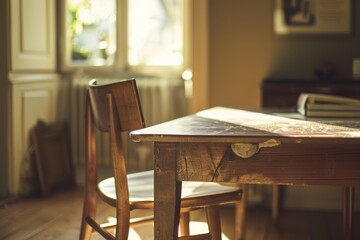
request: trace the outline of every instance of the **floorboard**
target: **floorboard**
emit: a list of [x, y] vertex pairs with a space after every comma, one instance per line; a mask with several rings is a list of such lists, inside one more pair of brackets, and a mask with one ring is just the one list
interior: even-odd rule
[[[37, 240], [40, 239], [53, 240], [78, 239], [80, 222], [82, 209], [83, 194], [81, 189], [75, 189], [54, 194], [48, 197], [35, 196], [9, 203], [0, 207], [0, 239], [12, 239], [16, 240], [27, 239]], [[308, 211], [285, 211], [281, 212], [278, 220], [275, 224], [271, 219], [271, 211], [267, 209], [253, 207], [248, 210], [246, 218], [246, 240], [336, 240], [341, 239], [342, 233], [342, 216], [340, 212]], [[234, 239], [234, 210], [233, 206], [226, 206], [221, 208], [222, 228], [224, 235], [224, 239]], [[131, 239], [137, 239], [148, 240], [153, 239], [153, 224], [133, 229]], [[192, 231], [206, 231], [206, 229], [199, 229], [207, 225], [204, 224], [205, 218], [203, 211], [199, 210], [192, 213], [191, 218], [193, 225]], [[107, 207], [104, 203], [99, 205], [98, 217], [104, 221], [110, 216], [114, 216], [114, 210]], [[353, 239], [360, 239], [360, 217], [358, 213], [354, 215], [354, 224]], [[138, 211], [131, 214], [134, 216], [138, 216], [142, 213]], [[103, 239], [98, 235], [94, 235], [92, 239]]]

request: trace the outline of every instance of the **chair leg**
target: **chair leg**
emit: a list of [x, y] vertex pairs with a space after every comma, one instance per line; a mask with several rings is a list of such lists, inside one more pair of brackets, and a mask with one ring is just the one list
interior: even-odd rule
[[352, 226], [353, 214], [354, 200], [354, 196], [355, 192], [354, 187], [347, 187], [347, 186], [343, 188], [343, 229], [344, 239], [351, 239], [352, 237]]
[[211, 233], [212, 237], [213, 240], [221, 240], [221, 227], [220, 216], [219, 211], [217, 206], [211, 206], [205, 208], [206, 212], [206, 215], [209, 228], [209, 232]]
[[87, 216], [88, 217], [92, 217], [91, 218], [95, 219], [95, 212], [93, 211], [89, 211], [88, 208], [89, 207], [86, 203], [84, 206], [82, 219], [81, 222], [80, 231], [80, 235], [79, 239], [82, 240], [88, 240], [91, 238], [92, 228], [86, 221]]
[[280, 194], [281, 188], [280, 190], [280, 185], [272, 185], [272, 219], [275, 224], [278, 220], [279, 213], [280, 209]]
[[245, 227], [246, 208], [247, 194], [247, 189], [246, 184], [244, 184], [242, 185], [243, 193], [242, 198], [240, 202], [235, 203], [235, 240], [241, 240], [245, 239], [245, 232], [246, 234]]
[[187, 212], [181, 212], [180, 215], [180, 232], [181, 236], [189, 236], [190, 234], [189, 226], [190, 220], [190, 212], [186, 211]]
[[120, 206], [122, 204], [118, 204], [117, 208], [116, 209], [116, 216], [117, 220], [115, 236], [116, 236], [115, 239], [128, 239], [130, 224], [130, 211], [128, 208], [124, 208]]
[[92, 230], [92, 229], [86, 222], [84, 218], [81, 223], [80, 235], [79, 240], [86, 240], [90, 239]]
[[83, 211], [82, 216], [82, 220], [81, 224], [80, 235], [79, 239], [82, 240], [89, 240], [91, 237], [92, 231], [92, 227], [87, 223], [86, 218], [89, 217], [93, 219], [95, 219], [96, 215], [96, 206], [97, 204], [96, 197], [89, 198], [87, 196], [84, 201]]

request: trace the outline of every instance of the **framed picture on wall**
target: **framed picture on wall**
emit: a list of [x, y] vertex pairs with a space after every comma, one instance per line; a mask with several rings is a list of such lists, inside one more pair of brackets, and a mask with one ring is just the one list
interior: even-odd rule
[[276, 34], [351, 34], [351, 0], [275, 0], [274, 19], [274, 29]]

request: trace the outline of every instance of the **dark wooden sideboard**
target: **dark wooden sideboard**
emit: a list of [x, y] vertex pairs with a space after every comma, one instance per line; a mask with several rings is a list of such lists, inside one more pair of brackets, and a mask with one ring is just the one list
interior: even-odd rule
[[360, 99], [360, 80], [345, 79], [327, 80], [305, 79], [284, 79], [268, 78], [263, 80], [262, 85], [262, 107], [267, 108], [281, 108], [285, 109], [296, 110], [297, 100], [301, 92], [302, 93], [318, 93], [329, 94]]
[[[287, 111], [297, 111], [297, 99], [301, 93], [321, 93], [360, 99], [360, 80], [346, 79], [327, 80], [311, 79], [291, 79], [267, 78], [263, 80], [261, 88], [262, 96], [261, 104], [263, 108], [274, 109], [283, 109]], [[279, 212], [281, 209], [284, 196], [284, 188], [279, 185], [273, 185], [272, 192], [273, 190], [272, 207], [272, 217], [275, 222], [278, 218]], [[344, 201], [343, 211], [344, 217], [343, 221], [347, 223], [347, 219], [351, 219], [353, 206], [347, 205]], [[344, 199], [350, 199], [350, 196], [353, 196], [354, 192], [354, 188], [344, 188]]]

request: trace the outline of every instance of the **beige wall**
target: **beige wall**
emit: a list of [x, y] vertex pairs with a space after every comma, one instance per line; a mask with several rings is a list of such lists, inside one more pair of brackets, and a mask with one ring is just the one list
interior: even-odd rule
[[[329, 61], [336, 65], [339, 78], [347, 78], [352, 76], [352, 59], [360, 56], [360, 25], [354, 26], [353, 34], [346, 36], [325, 36], [283, 36], [275, 35], [273, 31], [273, 21], [272, 17], [274, 0], [209, 0], [209, 22], [210, 62], [209, 66], [210, 88], [210, 106], [218, 105], [238, 107], [260, 107], [261, 82], [264, 77], [272, 76], [287, 77], [312, 77], [314, 67], [325, 61]], [[360, 22], [360, 5], [353, 1], [357, 5], [353, 5], [356, 18], [353, 22]]]

